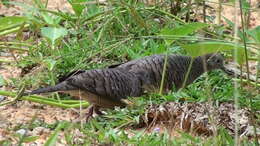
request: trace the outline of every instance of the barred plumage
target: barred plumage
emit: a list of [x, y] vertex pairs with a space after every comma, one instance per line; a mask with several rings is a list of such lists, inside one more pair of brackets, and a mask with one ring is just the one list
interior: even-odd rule
[[137, 71], [136, 73], [132, 73], [125, 71], [121, 69], [96, 69], [92, 70], [82, 71], [74, 74], [70, 74], [68, 78], [54, 86], [50, 86], [45, 88], [41, 88], [33, 91], [27, 94], [37, 94], [51, 92], [63, 92], [71, 94], [72, 96], [79, 97], [86, 100], [94, 105], [93, 107], [112, 108], [116, 106], [124, 107], [126, 104], [123, 99], [127, 98], [129, 96], [142, 96], [143, 92], [142, 84], [149, 80], [145, 74], [147, 74], [141, 70]]
[[[146, 71], [149, 75], [151, 80], [150, 79], [150, 84], [145, 84], [146, 90], [151, 91], [158, 91], [162, 78], [165, 55], [161, 54], [157, 55], [148, 56], [140, 59], [130, 61], [126, 63], [116, 66], [111, 67], [114, 68], [120, 68], [135, 73], [137, 70], [142, 69]], [[163, 88], [165, 92], [172, 89], [174, 86], [177, 90], [182, 87], [184, 80], [190, 64], [192, 60], [192, 58], [188, 56], [174, 55], [168, 55], [168, 60], [167, 64], [164, 84]], [[225, 71], [223, 62], [223, 58], [220, 54], [217, 53], [213, 54], [208, 54], [194, 58], [192, 64], [191, 69], [184, 87], [190, 84], [201, 75], [206, 71], [210, 71], [216, 69], [221, 69]]]

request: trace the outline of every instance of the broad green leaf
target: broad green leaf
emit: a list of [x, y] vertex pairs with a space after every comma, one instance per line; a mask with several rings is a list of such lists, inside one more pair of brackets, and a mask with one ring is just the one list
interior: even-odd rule
[[43, 18], [46, 23], [53, 26], [54, 24], [55, 26], [59, 24], [61, 20], [61, 17], [53, 15], [49, 15], [48, 13], [39, 13], [41, 14]]
[[66, 35], [67, 35], [68, 31], [67, 33], [67, 29], [60, 27], [59, 28], [55, 27], [43, 27], [42, 29], [41, 27], [41, 32], [43, 36], [47, 38], [51, 41], [52, 45], [54, 45], [56, 39], [63, 37]]
[[76, 15], [79, 16], [83, 13], [82, 12], [85, 8], [85, 4], [84, 4], [81, 2], [86, 2], [88, 0], [68, 0], [68, 1], [71, 5]]
[[244, 54], [245, 55], [244, 51], [244, 47], [241, 45], [236, 45], [232, 43], [222, 42], [198, 42], [200, 43], [190, 44], [182, 45], [182, 46], [187, 52], [187, 53], [193, 57], [195, 57], [203, 55], [209, 53], [213, 53], [221, 51], [229, 51], [233, 52], [236, 48], [237, 50], [237, 56], [238, 54], [237, 62], [242, 65], [245, 60]]
[[56, 63], [56, 61], [51, 59], [45, 59], [44, 62], [47, 66], [50, 71], [52, 71]]
[[172, 28], [166, 28], [162, 29], [162, 30], [159, 35], [164, 36], [166, 36], [170, 38], [170, 39], [165, 38], [165, 40], [167, 44], [168, 45], [169, 45], [175, 41], [173, 40], [176, 40], [180, 38], [181, 37], [183, 37], [195, 32], [195, 31], [199, 30], [208, 26], [209, 25], [205, 23], [195, 22], [193, 23], [191, 23], [180, 26], [176, 28], [170, 29]]
[[52, 17], [47, 14], [47, 13], [43, 13], [41, 14], [44, 20], [47, 24], [53, 25], [54, 23], [53, 19], [51, 18]]
[[257, 27], [253, 29], [248, 32], [251, 37], [253, 37], [253, 39], [254, 39], [256, 43], [260, 43], [260, 26], [257, 26]]
[[23, 25], [27, 20], [27, 18], [26, 17], [14, 16], [7, 16], [9, 17], [4, 17], [0, 18], [0, 32], [3, 31], [14, 28], [15, 27], [17, 27]]

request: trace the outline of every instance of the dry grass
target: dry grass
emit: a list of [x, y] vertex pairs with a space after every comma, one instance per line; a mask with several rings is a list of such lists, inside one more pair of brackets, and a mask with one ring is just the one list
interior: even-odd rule
[[[209, 136], [215, 134], [217, 127], [221, 126], [228, 130], [230, 135], [234, 135], [235, 129], [235, 119], [236, 117], [235, 112], [235, 108], [233, 103], [222, 103], [218, 106], [213, 106], [208, 103], [186, 103], [169, 102], [159, 105], [152, 105], [148, 107], [146, 114], [141, 117], [143, 121], [142, 126], [145, 127], [147, 126], [149, 130], [153, 129], [160, 127], [166, 127], [166, 129], [171, 129], [172, 133], [176, 133], [176, 130], [184, 131], [189, 132], [195, 135], [205, 136]], [[245, 108], [240, 108], [237, 113], [238, 119], [238, 124], [239, 130], [238, 130], [240, 137], [246, 136], [251, 137], [254, 135], [253, 128], [249, 115], [250, 115], [249, 109]], [[258, 122], [256, 126], [257, 127], [257, 135], [260, 139], [260, 122]], [[259, 115], [260, 111], [257, 112]]]

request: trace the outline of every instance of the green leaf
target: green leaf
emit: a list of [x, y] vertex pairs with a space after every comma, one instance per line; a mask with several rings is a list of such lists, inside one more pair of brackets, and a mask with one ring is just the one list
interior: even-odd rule
[[144, 20], [135, 8], [131, 6], [129, 6], [129, 11], [132, 16], [132, 17], [136, 22], [137, 24], [144, 28], [147, 28], [148, 27], [145, 20]]
[[1, 2], [4, 6], [9, 7], [10, 6], [9, 2], [10, 4], [10, 0], [2, 0]]
[[243, 64], [245, 60], [245, 58], [244, 47], [241, 45], [236, 45], [232, 43], [222, 42], [198, 42], [200, 43], [190, 44], [183, 45], [180, 47], [183, 47], [187, 52], [187, 53], [193, 57], [195, 57], [210, 53], [213, 53], [221, 51], [231, 51], [231, 52], [237, 49], [237, 61], [239, 64]]
[[44, 62], [47, 66], [50, 72], [51, 71], [52, 71], [56, 63], [56, 61], [51, 59], [45, 59]]
[[54, 16], [52, 16], [47, 13], [41, 13], [41, 15], [46, 23], [53, 26], [53, 25], [57, 26], [60, 22], [61, 21], [61, 17], [57, 16], [52, 15]]
[[86, 14], [87, 12], [86, 16], [89, 17], [86, 19], [88, 19], [96, 15], [100, 14], [104, 12], [102, 8], [103, 7], [101, 7], [98, 5], [90, 4], [92, 5], [88, 5], [87, 7]]
[[0, 140], [0, 145], [3, 146], [10, 146], [11, 144], [11, 140], [5, 139], [7, 140]]
[[23, 142], [27, 143], [30, 142], [36, 141], [39, 137], [40, 136], [27, 136], [29, 137], [25, 137], [23, 140]]
[[48, 139], [44, 145], [45, 146], [55, 146], [56, 144], [56, 143], [58, 136], [59, 132], [63, 129], [64, 129], [69, 126], [69, 123], [65, 122], [60, 122], [62, 123], [59, 123], [57, 127], [56, 127], [54, 131]]
[[242, 8], [244, 13], [247, 13], [249, 11], [250, 7], [250, 3], [246, 0], [242, 0]]
[[2, 75], [0, 75], [0, 86], [3, 86], [5, 83], [4, 79]]
[[79, 16], [83, 13], [82, 12], [85, 8], [85, 4], [84, 4], [81, 2], [86, 2], [88, 0], [68, 0], [68, 1], [71, 5], [76, 15]]
[[34, 4], [38, 7], [36, 8], [45, 8], [45, 7], [42, 1], [40, 0], [33, 0]]
[[41, 31], [42, 35], [50, 40], [52, 45], [54, 45], [56, 39], [63, 37], [66, 35], [67, 35], [68, 32], [66, 31], [68, 30], [62, 27], [56, 28], [58, 27], [44, 27], [40, 29], [42, 30]]
[[172, 28], [166, 28], [162, 29], [162, 30], [159, 35], [166, 36], [170, 37], [170, 39], [165, 38], [166, 44], [169, 45], [181, 37], [183, 37], [195, 32], [195, 31], [199, 30], [208, 26], [209, 25], [205, 23], [195, 22], [193, 23], [191, 23], [180, 26], [176, 28], [170, 29]]
[[[225, 17], [223, 17], [226, 22], [229, 26], [229, 27], [233, 29], [233, 28], [237, 27], [234, 22], [233, 22], [227, 18]], [[243, 38], [243, 34], [241, 30], [240, 29], [236, 30], [238, 31], [238, 36], [241, 38]]]
[[260, 43], [260, 26], [257, 26], [257, 27], [253, 29], [248, 32], [250, 36], [254, 39], [256, 43]]
[[3, 31], [14, 28], [15, 27], [17, 27], [23, 25], [27, 20], [27, 18], [26, 17], [14, 16], [7, 16], [9, 17], [4, 17], [0, 18], [0, 32]]

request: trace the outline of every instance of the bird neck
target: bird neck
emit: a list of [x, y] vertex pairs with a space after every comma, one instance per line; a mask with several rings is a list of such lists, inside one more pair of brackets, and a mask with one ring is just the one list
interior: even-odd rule
[[186, 81], [186, 85], [190, 84], [191, 83], [204, 73], [210, 70], [207, 69], [206, 63], [203, 61], [206, 60], [202, 57], [198, 57], [194, 59], [190, 58], [190, 60], [188, 64], [187, 65], [187, 73], [188, 71], [189, 66], [191, 61], [192, 63], [192, 64], [188, 78], [187, 83]]

